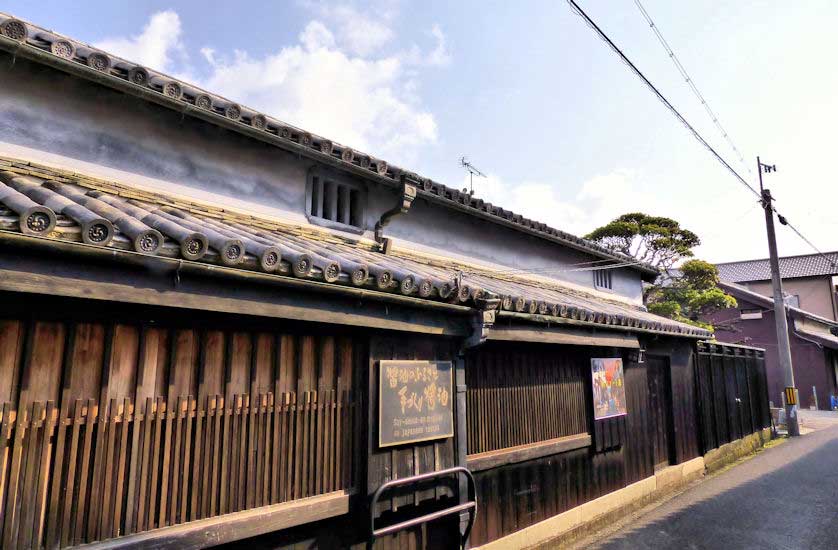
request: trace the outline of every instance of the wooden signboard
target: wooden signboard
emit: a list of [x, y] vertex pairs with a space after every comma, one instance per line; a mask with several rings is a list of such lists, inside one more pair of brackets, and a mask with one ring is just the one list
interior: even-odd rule
[[385, 447], [451, 437], [453, 436], [453, 401], [455, 397], [453, 390], [452, 363], [440, 361], [379, 361], [379, 447]]

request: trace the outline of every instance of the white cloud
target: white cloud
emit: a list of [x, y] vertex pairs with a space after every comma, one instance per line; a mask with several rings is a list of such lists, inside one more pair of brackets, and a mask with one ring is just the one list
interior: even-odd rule
[[217, 56], [210, 56], [211, 74], [203, 83], [205, 87], [332, 139], [396, 162], [410, 162], [419, 146], [435, 142], [438, 128], [432, 114], [424, 110], [414, 101], [412, 88], [403, 84], [404, 68], [399, 57], [365, 58], [352, 56], [336, 48], [331, 32], [320, 21], [311, 21], [300, 34], [300, 45], [288, 46], [262, 58], [255, 58], [244, 52], [236, 51], [232, 60], [218, 60]]
[[[185, 65], [186, 53], [181, 41], [181, 24], [177, 13], [170, 11], [155, 13], [140, 34], [129, 38], [112, 38], [98, 43], [99, 47], [151, 67], [180, 75], [187, 80], [292, 124], [395, 163], [409, 165], [414, 162], [420, 148], [437, 141], [437, 125], [434, 116], [422, 107], [419, 92], [420, 67], [415, 67], [414, 59], [401, 52], [386, 53], [381, 50], [393, 37], [390, 12], [363, 13], [349, 6], [315, 6], [319, 18], [309, 21], [298, 36], [298, 41], [258, 57], [240, 49], [226, 54], [210, 44], [200, 48], [200, 55], [207, 63], [209, 71], [199, 71]], [[415, 53], [427, 66], [447, 63], [450, 58], [441, 29], [436, 25], [431, 32], [437, 39], [437, 48], [427, 54]]]
[[95, 44], [96, 47], [157, 70], [168, 71], [172, 69], [174, 57], [185, 58], [185, 50], [181, 42], [181, 23], [178, 14], [170, 9], [153, 15], [140, 34], [129, 38], [121, 37], [106, 39]]
[[[474, 180], [475, 194], [493, 204], [515, 212], [534, 220], [546, 223], [558, 229], [581, 236], [624, 213], [637, 210], [655, 213], [656, 203], [640, 190], [642, 186], [634, 172], [622, 168], [608, 173], [595, 176], [582, 184], [577, 191], [564, 190], [554, 183], [529, 181], [515, 182], [506, 182], [492, 175]], [[463, 187], [467, 188], [469, 184], [468, 175], [464, 180]]]

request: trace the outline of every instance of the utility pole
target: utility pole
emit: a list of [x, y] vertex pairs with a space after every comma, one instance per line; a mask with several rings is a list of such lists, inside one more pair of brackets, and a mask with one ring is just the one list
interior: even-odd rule
[[[774, 224], [774, 212], [770, 190], [763, 188], [763, 172], [776, 172], [776, 166], [762, 164], [757, 156], [760, 189], [762, 198], [761, 202], [764, 210], [769, 249], [769, 255], [774, 301], [774, 309], [778, 346], [779, 364], [784, 374], [786, 390], [785, 410], [788, 432], [789, 436], [799, 436], [798, 399], [795, 385], [789, 338], [787, 315], [782, 287]], [[780, 222], [785, 223], [784, 219], [780, 216]]]

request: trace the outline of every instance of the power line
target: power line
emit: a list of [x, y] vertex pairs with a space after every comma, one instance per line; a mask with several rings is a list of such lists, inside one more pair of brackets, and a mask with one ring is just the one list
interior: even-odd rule
[[693, 135], [739, 182], [754, 194], [757, 198], [761, 199], [760, 193], [743, 178], [698, 132], [646, 77], [621, 50], [578, 5], [574, 0], [568, 0], [570, 5], [597, 34], [646, 85], [650, 90]]
[[[763, 198], [761, 193], [751, 185], [716, 151], [646, 77], [622, 51], [587, 14], [578, 5], [574, 0], [567, 0], [571, 7], [620, 58], [646, 85], [649, 89], [693, 135], [716, 159], [735, 178], [762, 202]], [[780, 213], [772, 204], [772, 211], [777, 214], [781, 224], [787, 226], [822, 257], [834, 265], [832, 261], [784, 217]]]
[[745, 160], [739, 149], [735, 144], [727, 131], [722, 125], [718, 117], [696, 85], [694, 81], [687, 72], [685, 68], [660, 31], [659, 27], [655, 24], [651, 17], [639, 0], [635, 0], [636, 5], [674, 64], [694, 94], [700, 102], [715, 125], [719, 132], [729, 145], [738, 158], [743, 167], [752, 175], [751, 167]]

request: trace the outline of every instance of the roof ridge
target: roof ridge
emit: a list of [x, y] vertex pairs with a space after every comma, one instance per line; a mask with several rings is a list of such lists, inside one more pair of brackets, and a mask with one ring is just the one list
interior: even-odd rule
[[[79, 76], [108, 85], [159, 104], [268, 142], [320, 160], [327, 160], [329, 164], [393, 186], [405, 176], [412, 181], [423, 195], [451, 207], [588, 253], [597, 256], [624, 261], [632, 258], [602, 245], [496, 206], [472, 195], [447, 186], [327, 138], [314, 134], [220, 95], [156, 70], [150, 69], [77, 40], [0, 12], [0, 48], [61, 69]], [[657, 277], [658, 271], [653, 265], [638, 263], [628, 267]]]

